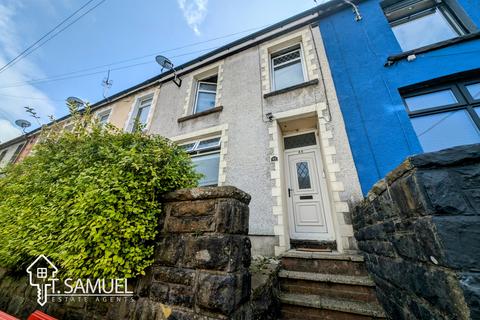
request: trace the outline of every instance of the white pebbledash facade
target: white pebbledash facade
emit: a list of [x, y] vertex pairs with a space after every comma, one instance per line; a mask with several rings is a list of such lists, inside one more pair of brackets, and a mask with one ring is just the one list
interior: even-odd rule
[[278, 255], [294, 246], [321, 246], [326, 244], [341, 252], [356, 249], [349, 213], [351, 203], [362, 198], [356, 171], [319, 30], [314, 22], [319, 13], [313, 11], [252, 35], [194, 61], [179, 67], [179, 75], [182, 80], [181, 86], [176, 85], [171, 74], [161, 75], [94, 105], [94, 110], [102, 121], [109, 122], [128, 131], [132, 130], [136, 119], [145, 124], [147, 133], [165, 136], [175, 141], [187, 150], [200, 171], [206, 174], [201, 185], [233, 185], [247, 192], [252, 196], [249, 227], [254, 255]]

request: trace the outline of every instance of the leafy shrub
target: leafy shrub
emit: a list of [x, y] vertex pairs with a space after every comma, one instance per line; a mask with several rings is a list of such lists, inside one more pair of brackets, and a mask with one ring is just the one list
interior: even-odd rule
[[0, 181], [0, 265], [22, 271], [40, 254], [46, 255], [68, 276], [80, 278], [104, 278], [133, 277], [141, 273], [152, 263], [153, 241], [158, 231], [157, 225], [161, 212], [158, 196], [163, 193], [181, 188], [196, 186], [199, 176], [195, 173], [188, 155], [179, 147], [162, 137], [145, 135], [139, 129], [132, 133], [125, 133], [108, 125], [103, 127], [88, 111], [81, 115], [73, 108], [73, 119], [74, 127], [72, 131], [60, 130], [59, 124], [42, 133], [41, 142], [35, 147], [34, 152], [21, 163], [8, 167]]

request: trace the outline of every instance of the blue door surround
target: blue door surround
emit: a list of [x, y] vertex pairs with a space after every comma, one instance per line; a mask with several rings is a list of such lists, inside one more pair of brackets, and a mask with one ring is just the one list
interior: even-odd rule
[[[319, 25], [334, 81], [353, 155], [363, 192], [366, 194], [373, 184], [402, 162], [409, 155], [422, 153], [422, 149], [409, 119], [399, 92], [399, 88], [450, 75], [480, 68], [480, 39], [474, 39], [416, 55], [415, 59], [409, 62], [405, 59], [400, 60], [389, 66], [385, 66], [388, 57], [402, 53], [378, 0], [366, 0], [360, 2], [358, 6], [363, 19], [356, 22], [350, 7], [320, 19]], [[476, 26], [480, 26], [480, 3], [475, 0], [456, 0]]]

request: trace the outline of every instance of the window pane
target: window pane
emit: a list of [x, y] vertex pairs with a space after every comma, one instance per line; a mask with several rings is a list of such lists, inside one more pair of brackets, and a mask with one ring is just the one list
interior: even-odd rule
[[275, 66], [288, 62], [288, 61], [297, 60], [300, 58], [300, 50], [297, 49], [297, 50], [278, 56], [273, 58], [273, 65]]
[[216, 92], [217, 85], [216, 84], [200, 83], [199, 86], [199, 90], [203, 90]]
[[192, 160], [196, 167], [196, 171], [204, 175], [204, 176], [199, 182], [199, 186], [215, 185], [219, 184], [218, 183], [219, 163], [220, 157], [219, 152], [215, 154], [193, 157]]
[[465, 109], [455, 111], [413, 118], [411, 120], [420, 142], [425, 152], [436, 151], [447, 148], [460, 145], [478, 143], [480, 142], [480, 132], [475, 125]]
[[476, 107], [478, 108], [474, 108], [475, 111], [480, 118], [480, 107]]
[[216, 94], [214, 93], [199, 92], [198, 95], [197, 99], [197, 103], [195, 111], [196, 113], [204, 111], [215, 107], [215, 100]]
[[218, 147], [219, 146], [220, 138], [218, 137], [219, 138], [215, 138], [201, 141], [198, 146], [197, 149], [198, 150], [202, 150], [214, 147]]
[[306, 162], [298, 162], [300, 163], [296, 163], [297, 175], [299, 189], [310, 189], [311, 187], [310, 177], [309, 172], [308, 163]]
[[303, 83], [304, 79], [301, 61], [297, 61], [280, 67], [276, 67], [274, 70], [274, 80], [275, 90], [279, 90], [285, 88], [298, 84]]
[[148, 99], [146, 99], [141, 101], [140, 105], [141, 107], [146, 106], [151, 104], [152, 100], [152, 98]]
[[188, 152], [192, 151], [195, 145], [195, 141], [194, 143], [190, 143], [179, 146], [182, 148], [187, 152]]
[[103, 124], [107, 123], [109, 117], [109, 113], [107, 113], [99, 115], [99, 122]]
[[467, 85], [466, 87], [468, 91], [474, 100], [480, 99], [480, 83], [476, 83], [476, 84]]
[[311, 132], [306, 134], [292, 136], [290, 137], [286, 137], [284, 140], [284, 145], [285, 149], [289, 149], [296, 148], [313, 145], [316, 145], [316, 142], [315, 133]]
[[453, 38], [457, 37], [459, 35], [450, 24], [442, 13], [437, 8], [434, 12], [392, 27], [392, 30], [403, 51], [407, 51]]
[[146, 124], [147, 122], [148, 115], [150, 107], [150, 105], [149, 105], [139, 108], [136, 120], [141, 124]]
[[412, 97], [405, 98], [405, 101], [410, 111], [416, 111], [436, 107], [449, 105], [454, 104], [458, 102], [454, 94], [451, 90], [444, 90], [425, 94]]

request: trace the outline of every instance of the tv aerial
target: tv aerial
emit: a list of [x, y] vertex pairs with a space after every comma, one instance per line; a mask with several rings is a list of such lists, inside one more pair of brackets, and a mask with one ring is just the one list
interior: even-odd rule
[[177, 74], [177, 72], [174, 67], [174, 65], [169, 59], [164, 56], [160, 55], [157, 55], [155, 59], [158, 64], [162, 67], [162, 72], [164, 68], [170, 71], [173, 71], [174, 77], [173, 82], [179, 87], [180, 87], [182, 83], [182, 79], [179, 78]]
[[104, 88], [103, 92], [103, 96], [106, 100], [107, 98], [108, 91], [112, 86], [114, 81], [110, 80], [110, 70], [109, 68], [107, 75], [107, 77], [103, 79], [102, 84], [102, 85]]
[[15, 124], [21, 128], [22, 128], [23, 133], [26, 134], [26, 129], [31, 126], [31, 123], [28, 121], [23, 119], [19, 119], [15, 121]]

